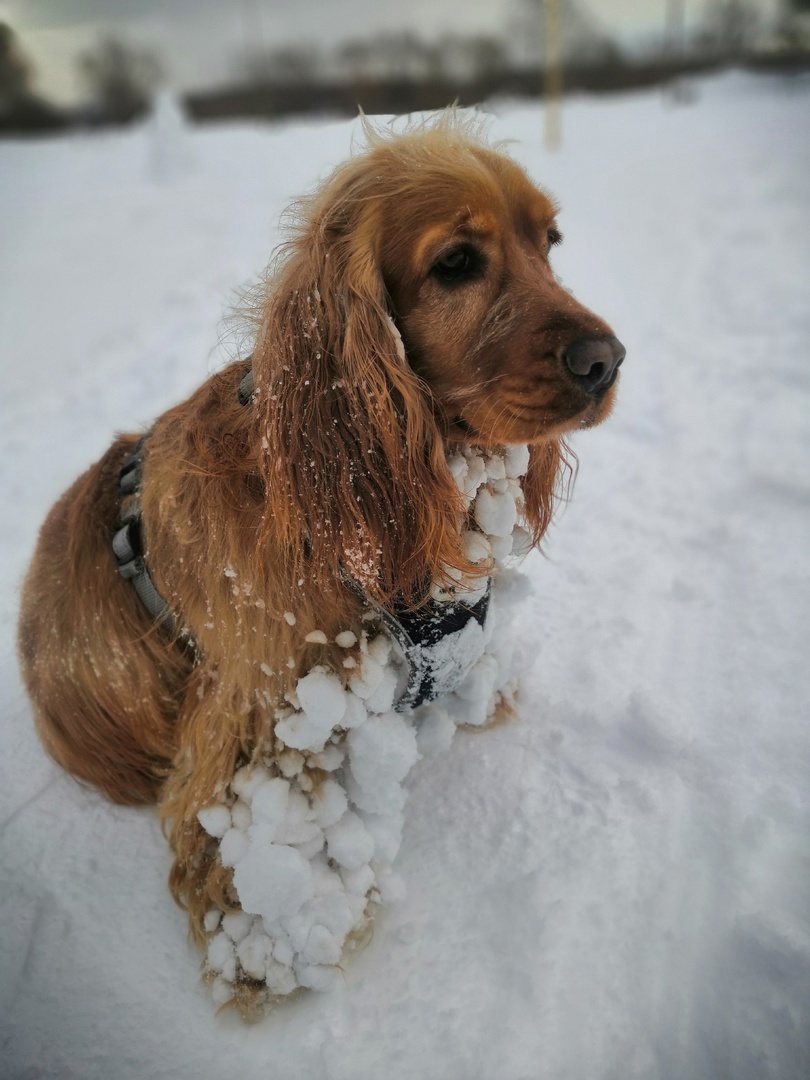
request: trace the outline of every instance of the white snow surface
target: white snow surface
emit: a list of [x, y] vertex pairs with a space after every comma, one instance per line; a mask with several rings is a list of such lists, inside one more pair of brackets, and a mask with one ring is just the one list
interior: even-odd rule
[[[62, 774], [41, 751], [16, 669], [13, 641], [20, 581], [46, 510], [78, 473], [103, 452], [116, 430], [136, 430], [190, 391], [225, 359], [216, 327], [236, 287], [258, 273], [270, 254], [280, 210], [346, 156], [356, 125], [321, 122], [190, 130], [169, 171], [153, 129], [0, 146], [0, 291], [2, 550], [0, 797], [0, 1073], [15, 1080], [220, 1077], [345, 1080], [541, 1080], [797, 1079], [810, 1075], [810, 735], [808, 711], [810, 467], [807, 282], [810, 278], [808, 80], [731, 76], [697, 83], [693, 104], [676, 107], [658, 92], [565, 104], [562, 153], [544, 152], [539, 107], [503, 104], [491, 130], [563, 204], [558, 270], [580, 299], [607, 317], [628, 349], [616, 411], [603, 427], [575, 438], [581, 469], [572, 501], [525, 567], [534, 590], [509, 631], [528, 650], [515, 719], [479, 733], [454, 732], [457, 719], [437, 708], [416, 736], [423, 757], [408, 774], [405, 813], [391, 806], [368, 831], [387, 860], [402, 832], [395, 876], [386, 881], [370, 944], [334, 979], [335, 933], [372, 884], [362, 867], [342, 873], [348, 913], [326, 896], [321, 928], [267, 956], [254, 919], [223, 922], [215, 952], [221, 970], [260, 964], [282, 994], [297, 950], [296, 981], [327, 990], [302, 996], [251, 1027], [227, 1010], [216, 1017], [184, 919], [165, 889], [170, 857], [153, 812], [114, 807]], [[278, 787], [260, 800], [269, 830], [284, 801]], [[246, 800], [255, 797], [270, 775], [242, 778]], [[345, 808], [332, 790], [318, 827]], [[223, 836], [243, 835], [242, 817]]]

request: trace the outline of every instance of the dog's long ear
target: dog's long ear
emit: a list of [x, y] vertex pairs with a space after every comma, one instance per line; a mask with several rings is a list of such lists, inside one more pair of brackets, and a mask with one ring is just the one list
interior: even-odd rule
[[459, 495], [449, 473], [426, 387], [409, 367], [401, 341], [388, 311], [375, 243], [380, 230], [373, 201], [355, 200], [353, 210], [340, 201], [323, 199], [292, 244], [265, 308], [254, 355], [254, 437], [261, 448], [267, 505], [264, 533], [280, 543], [292, 585], [301, 580], [334, 588], [341, 575], [347, 574], [380, 601], [404, 596], [415, 602], [429, 579], [439, 580], [446, 567], [466, 568], [458, 540]]
[[576, 475], [577, 462], [574, 454], [562, 439], [556, 439], [531, 447], [529, 468], [522, 481], [524, 500], [524, 515], [531, 530], [534, 544], [538, 545], [551, 523], [557, 503], [566, 500]]

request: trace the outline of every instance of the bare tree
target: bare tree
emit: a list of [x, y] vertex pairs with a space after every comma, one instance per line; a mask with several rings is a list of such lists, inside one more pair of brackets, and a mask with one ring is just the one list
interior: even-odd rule
[[8, 24], [0, 23], [0, 110], [5, 112], [16, 106], [19, 101], [30, 94], [31, 69], [19, 50], [15, 33]]
[[[557, 0], [561, 51], [567, 65], [594, 65], [618, 62], [622, 58], [618, 45], [583, 0]], [[511, 17], [513, 49], [516, 53], [519, 66], [543, 66], [546, 61], [547, 0], [512, 0]]]
[[783, 0], [778, 28], [782, 38], [786, 45], [805, 50], [810, 49], [810, 0]]
[[748, 0], [712, 0], [707, 12], [706, 38], [712, 51], [724, 59], [738, 59], [751, 47], [759, 29], [759, 16], [756, 10]]
[[318, 51], [312, 46], [290, 46], [266, 51], [260, 50], [253, 53], [246, 60], [243, 72], [250, 84], [302, 85], [315, 83], [318, 70]]
[[54, 130], [65, 126], [67, 119], [61, 110], [39, 97], [32, 89], [33, 70], [19, 48], [17, 35], [6, 23], [0, 23], [0, 132], [17, 132]]
[[89, 86], [92, 97], [99, 110], [102, 119], [115, 123], [126, 123], [148, 111], [161, 71], [160, 64], [151, 52], [136, 48], [122, 41], [112, 38], [106, 38], [100, 42], [94, 51], [85, 54], [80, 61], [82, 73]]

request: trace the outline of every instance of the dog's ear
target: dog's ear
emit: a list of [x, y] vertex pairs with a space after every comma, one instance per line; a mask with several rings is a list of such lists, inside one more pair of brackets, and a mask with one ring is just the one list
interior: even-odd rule
[[524, 497], [524, 515], [532, 534], [533, 543], [538, 545], [551, 523], [557, 502], [567, 500], [576, 475], [577, 458], [562, 439], [554, 439], [530, 448], [530, 460], [527, 472], [521, 481]]
[[266, 305], [254, 355], [254, 437], [261, 454], [267, 502], [265, 530], [282, 543], [292, 579], [333, 586], [346, 573], [382, 603], [396, 596], [416, 600], [428, 580], [441, 580], [447, 567], [468, 568], [460, 550], [457, 522], [459, 495], [449, 472], [431, 408], [429, 391], [409, 366], [399, 335], [389, 313], [373, 237], [380, 234], [374, 222], [352, 215], [337, 201], [336, 209], [311, 218], [308, 227], [296, 237]]

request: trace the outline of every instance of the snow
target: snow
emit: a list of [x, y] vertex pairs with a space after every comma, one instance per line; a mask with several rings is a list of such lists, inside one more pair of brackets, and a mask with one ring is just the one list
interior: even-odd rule
[[[796, 1080], [810, 1074], [810, 923], [807, 881], [810, 826], [808, 697], [810, 464], [807, 301], [810, 146], [807, 80], [731, 77], [696, 84], [697, 102], [677, 109], [657, 92], [565, 104], [563, 152], [550, 156], [541, 148], [542, 114], [534, 105], [501, 105], [492, 132], [561, 200], [565, 245], [554, 256], [558, 272], [584, 302], [606, 316], [628, 349], [616, 411], [604, 426], [573, 439], [581, 466], [572, 501], [548, 534], [546, 553], [525, 563], [535, 593], [510, 626], [525, 651], [514, 718], [479, 733], [454, 732], [458, 716], [427, 706], [407, 774], [405, 811], [371, 786], [384, 811], [356, 810], [380, 857], [397, 865], [391, 878], [365, 865], [338, 873], [301, 854], [315, 890], [298, 915], [278, 917], [272, 957], [261, 951], [268, 932], [259, 915], [237, 943], [222, 921], [221, 968], [242, 954], [282, 996], [295, 984], [332, 988], [301, 996], [252, 1027], [211, 1004], [229, 997], [227, 979], [199, 985], [199, 955], [165, 886], [170, 858], [154, 813], [112, 806], [60, 773], [39, 749], [13, 656], [18, 585], [46, 509], [119, 430], [135, 430], [194, 389], [220, 362], [216, 325], [235, 290], [267, 262], [280, 210], [346, 155], [355, 126], [317, 122], [185, 132], [181, 170], [156, 171], [153, 130], [0, 146], [3, 228], [0, 264], [2, 559], [2, 726], [0, 762], [0, 1038], [6, 1075], [17, 1078], [257, 1077], [360, 1077], [536, 1080], [709, 1077]], [[381, 895], [370, 940], [339, 971], [325, 961], [344, 926], [355, 921], [375, 880]], [[251, 801], [271, 776], [244, 776], [222, 845], [251, 828]], [[471, 498], [483, 480], [466, 461], [458, 468]], [[526, 585], [501, 574], [499, 589], [527, 593]], [[302, 766], [287, 750], [290, 782]], [[277, 879], [296, 892], [289, 867]]]

